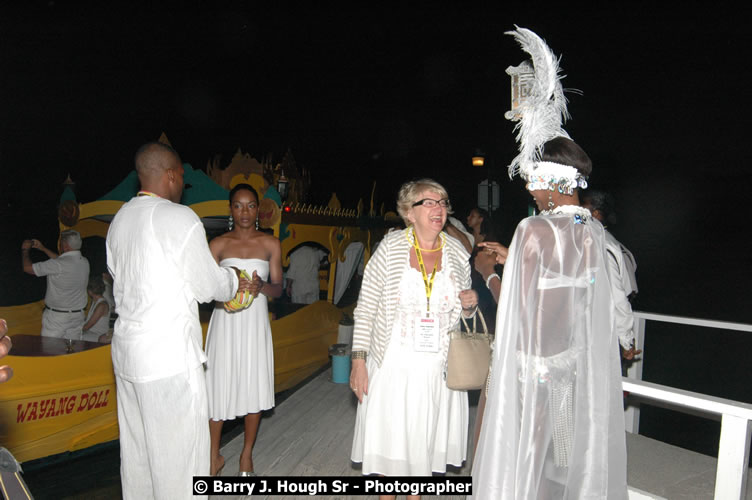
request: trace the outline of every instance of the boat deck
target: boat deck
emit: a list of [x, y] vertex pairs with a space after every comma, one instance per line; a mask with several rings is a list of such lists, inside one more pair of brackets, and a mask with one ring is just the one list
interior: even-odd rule
[[[361, 476], [361, 470], [349, 460], [353, 435], [357, 400], [350, 390], [348, 384], [338, 384], [331, 382], [331, 369], [327, 369], [296, 391], [271, 412], [267, 412], [261, 423], [253, 454], [255, 471], [262, 476]], [[239, 434], [221, 449], [226, 461], [222, 476], [237, 476], [239, 457], [243, 444], [243, 435]], [[449, 468], [447, 475], [470, 475], [471, 464], [467, 463], [461, 468]], [[470, 409], [469, 439], [472, 440], [476, 409], [474, 405]], [[441, 498], [460, 499], [465, 496], [442, 496]], [[272, 498], [307, 498], [292, 496], [275, 496]], [[225, 499], [234, 497], [218, 496], [210, 498]], [[329, 496], [326, 498], [350, 498], [342, 496]], [[356, 498], [378, 498], [364, 496]], [[422, 498], [440, 498], [426, 496]]]
[[[263, 418], [254, 450], [255, 471], [261, 476], [357, 476], [362, 472], [349, 460], [357, 401], [347, 385], [331, 383], [331, 368], [321, 373], [299, 389]], [[714, 458], [663, 443], [643, 436], [627, 434], [629, 462], [628, 477], [632, 498], [698, 499], [713, 498], [716, 462]], [[244, 441], [241, 433], [222, 448], [226, 463], [222, 476], [237, 475], [239, 455]], [[471, 464], [469, 460], [462, 468], [447, 471], [447, 475], [470, 475]], [[469, 434], [471, 443], [475, 419], [476, 407], [471, 404]], [[745, 498], [752, 500], [752, 487]], [[447, 496], [442, 498], [464, 498], [459, 496]], [[292, 496], [275, 498], [298, 498]], [[377, 498], [360, 496], [355, 498]], [[212, 497], [225, 499], [233, 497]], [[347, 498], [333, 496], [327, 498]]]

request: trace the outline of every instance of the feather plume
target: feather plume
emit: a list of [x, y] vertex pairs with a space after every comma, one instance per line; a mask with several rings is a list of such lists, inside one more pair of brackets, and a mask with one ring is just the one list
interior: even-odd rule
[[517, 134], [516, 139], [519, 145], [519, 153], [509, 166], [510, 178], [519, 173], [524, 178], [531, 174], [541, 157], [543, 144], [549, 140], [560, 136], [571, 138], [561, 126], [569, 117], [566, 100], [561, 83], [559, 60], [552, 51], [538, 35], [527, 29], [515, 26], [516, 30], [505, 33], [513, 36], [523, 50], [531, 56], [534, 72], [534, 79], [530, 95], [515, 113], [521, 117], [515, 128]]

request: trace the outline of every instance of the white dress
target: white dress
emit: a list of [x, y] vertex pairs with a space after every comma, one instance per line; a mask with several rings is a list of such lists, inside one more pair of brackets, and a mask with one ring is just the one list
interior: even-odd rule
[[[206, 380], [209, 404], [209, 416], [214, 420], [229, 420], [274, 407], [274, 365], [272, 340], [266, 296], [259, 293], [249, 308], [235, 313], [228, 313], [221, 307], [215, 308], [210, 321], [206, 344], [207, 363], [206, 368]], [[255, 270], [262, 280], [266, 280], [269, 273], [269, 264], [266, 260], [229, 258], [219, 262], [223, 266], [233, 266], [247, 271], [250, 276]]]
[[497, 315], [496, 338], [486, 405], [473, 466], [473, 498], [498, 500], [539, 499], [593, 499], [626, 500], [626, 450], [621, 376], [614, 313], [614, 303], [606, 259], [604, 231], [600, 223], [578, 207], [565, 206], [555, 209], [554, 214], [527, 218], [520, 223], [511, 242], [503, 276]]
[[362, 474], [378, 473], [388, 476], [430, 476], [432, 472], [445, 472], [447, 464], [461, 466], [466, 457], [468, 420], [467, 392], [450, 390], [446, 385], [445, 376], [446, 357], [449, 340], [449, 318], [460, 291], [444, 271], [437, 272], [431, 297], [431, 310], [439, 317], [441, 334], [440, 347], [438, 353], [416, 352], [413, 348], [415, 319], [426, 311], [425, 287], [421, 272], [409, 267], [401, 279], [399, 303], [390, 340], [381, 368], [372, 359], [368, 358], [369, 393], [358, 407], [351, 460], [363, 463]]

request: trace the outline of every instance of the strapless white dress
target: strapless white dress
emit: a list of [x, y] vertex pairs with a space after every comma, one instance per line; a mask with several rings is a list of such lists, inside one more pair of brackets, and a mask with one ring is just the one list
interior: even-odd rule
[[[250, 307], [239, 312], [228, 313], [221, 306], [214, 309], [209, 326], [206, 344], [207, 363], [206, 368], [206, 381], [209, 405], [209, 416], [214, 420], [229, 420], [274, 407], [274, 369], [273, 348], [266, 296], [260, 293], [254, 300]], [[265, 281], [269, 276], [269, 262], [259, 259], [228, 258], [221, 261], [220, 265], [245, 269], [250, 276], [254, 271]]]

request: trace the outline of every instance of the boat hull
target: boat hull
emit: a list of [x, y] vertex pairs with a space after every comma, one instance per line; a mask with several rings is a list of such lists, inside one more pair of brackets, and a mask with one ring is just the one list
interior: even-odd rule
[[[82, 352], [54, 355], [10, 355], [3, 361], [14, 368], [14, 377], [1, 388], [0, 395], [0, 443], [11, 451], [20, 462], [81, 449], [118, 438], [116, 388], [109, 345], [102, 345]], [[345, 311], [323, 300], [301, 308], [271, 323], [275, 364], [275, 393], [292, 388], [329, 363], [328, 347], [337, 341], [338, 325]], [[40, 340], [64, 343], [63, 339], [48, 339], [35, 336]], [[32, 336], [18, 335], [18, 339]]]

